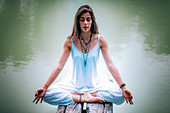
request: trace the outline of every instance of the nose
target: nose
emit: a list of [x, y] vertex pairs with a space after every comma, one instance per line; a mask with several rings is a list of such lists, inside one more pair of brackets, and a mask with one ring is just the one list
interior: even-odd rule
[[87, 24], [88, 23], [86, 19], [85, 18], [84, 24]]

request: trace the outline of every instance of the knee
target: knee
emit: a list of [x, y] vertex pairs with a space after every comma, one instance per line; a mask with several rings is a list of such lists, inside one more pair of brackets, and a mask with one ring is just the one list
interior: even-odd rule
[[45, 95], [44, 96], [43, 101], [49, 104], [54, 105], [66, 105], [72, 103], [73, 103], [72, 96], [71, 98], [71, 94], [62, 92], [54, 91], [49, 91], [51, 90], [47, 91]]
[[118, 97], [116, 101], [115, 100], [114, 104], [119, 105], [123, 104], [125, 101], [125, 99], [123, 95], [119, 97]]
[[122, 93], [118, 94], [113, 94], [107, 91], [102, 92], [104, 91], [100, 92], [98, 92], [97, 95], [98, 96], [102, 98], [107, 102], [111, 102], [117, 105], [120, 105], [124, 103], [125, 101], [124, 97]]

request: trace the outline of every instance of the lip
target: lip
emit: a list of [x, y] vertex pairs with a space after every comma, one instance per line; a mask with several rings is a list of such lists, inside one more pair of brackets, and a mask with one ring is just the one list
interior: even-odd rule
[[89, 27], [82, 27], [86, 29]]

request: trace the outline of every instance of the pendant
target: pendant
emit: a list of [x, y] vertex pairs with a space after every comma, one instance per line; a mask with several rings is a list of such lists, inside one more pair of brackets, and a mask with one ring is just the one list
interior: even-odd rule
[[84, 61], [84, 65], [86, 66], [86, 61]]
[[84, 55], [83, 53], [83, 57], [84, 61], [84, 66], [86, 66], [87, 62], [88, 54], [88, 53], [86, 52], [84, 53], [87, 53], [87, 54]]

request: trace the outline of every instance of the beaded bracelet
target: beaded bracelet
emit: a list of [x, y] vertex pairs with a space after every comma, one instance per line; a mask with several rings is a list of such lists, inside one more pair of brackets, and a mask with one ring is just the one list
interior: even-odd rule
[[124, 83], [119, 87], [121, 88], [127, 85]]

